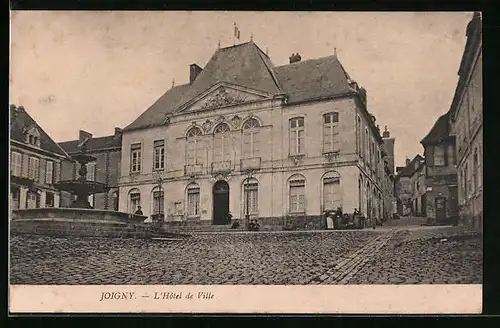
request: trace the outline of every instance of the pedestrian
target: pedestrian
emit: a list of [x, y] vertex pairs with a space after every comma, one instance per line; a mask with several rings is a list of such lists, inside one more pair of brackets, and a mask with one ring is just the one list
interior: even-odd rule
[[135, 213], [133, 214], [136, 215], [143, 215], [143, 213], [141, 207], [142, 206], [138, 206], [138, 207]]
[[232, 217], [233, 217], [231, 213], [232, 212], [228, 212], [226, 216], [227, 223], [231, 223]]

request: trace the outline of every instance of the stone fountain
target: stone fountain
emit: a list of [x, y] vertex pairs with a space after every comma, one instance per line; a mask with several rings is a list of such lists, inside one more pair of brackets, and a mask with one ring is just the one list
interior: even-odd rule
[[71, 157], [80, 164], [80, 168], [78, 172], [79, 176], [76, 180], [67, 180], [58, 182], [55, 186], [58, 190], [69, 192], [77, 197], [75, 201], [71, 204], [71, 208], [92, 209], [92, 207], [88, 201], [89, 196], [98, 193], [103, 193], [108, 192], [110, 188], [106, 185], [102, 183], [94, 181], [90, 181], [86, 179], [87, 171], [87, 166], [88, 164], [96, 161], [96, 158], [85, 153], [84, 147], [80, 153]]
[[147, 217], [123, 212], [97, 209], [93, 209], [88, 200], [90, 195], [108, 192], [110, 188], [105, 184], [94, 181], [90, 181], [86, 179], [88, 163], [94, 162], [96, 158], [86, 153], [84, 147], [79, 154], [71, 157], [80, 164], [79, 175], [78, 179], [60, 181], [54, 185], [59, 190], [69, 192], [76, 196], [76, 200], [71, 204], [70, 208], [49, 208], [21, 209], [12, 211], [12, 219], [10, 223], [10, 229], [11, 233], [37, 234], [57, 236], [104, 237], [113, 237], [146, 238], [179, 236], [179, 234], [172, 233], [144, 222]]

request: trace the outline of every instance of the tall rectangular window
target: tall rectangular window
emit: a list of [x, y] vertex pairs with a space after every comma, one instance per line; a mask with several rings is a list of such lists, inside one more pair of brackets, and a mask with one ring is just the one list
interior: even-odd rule
[[53, 182], [53, 173], [54, 165], [53, 161], [48, 161], [46, 162], [46, 166], [45, 175], [46, 173], [45, 179], [45, 183], [48, 184], [52, 184]]
[[362, 134], [361, 131], [361, 120], [359, 116], [357, 114], [356, 119], [356, 140], [357, 152], [362, 158], [363, 154], [362, 155], [361, 139]]
[[131, 160], [130, 171], [133, 173], [139, 173], [141, 170], [141, 143], [131, 144]]
[[165, 151], [164, 140], [156, 140], [155, 142], [154, 140], [153, 155], [153, 162], [154, 164], [153, 169], [156, 170], [160, 170], [164, 169], [165, 153]]
[[46, 194], [45, 207], [54, 207], [54, 193], [48, 192]]
[[228, 125], [223, 123], [217, 126], [214, 130], [214, 162], [228, 161], [231, 157], [231, 146], [230, 133], [230, 129]]
[[162, 190], [157, 190], [153, 191], [153, 213], [156, 214], [163, 214], [164, 212], [164, 191]]
[[337, 126], [339, 121], [339, 116], [338, 112], [334, 112], [323, 115], [323, 152], [330, 152], [334, 151], [339, 150], [339, 141], [337, 136], [338, 134], [337, 130]]
[[445, 152], [443, 147], [441, 146], [435, 146], [434, 149], [434, 166], [444, 166], [445, 164]]
[[86, 180], [89, 181], [95, 181], [96, 167], [96, 163], [88, 163], [87, 165], [87, 169]]
[[338, 178], [325, 178], [323, 181], [323, 202], [325, 210], [334, 210], [342, 206], [341, 201], [340, 182]]
[[199, 216], [200, 194], [200, 190], [198, 186], [193, 186], [188, 188], [187, 193], [187, 204], [188, 216]]
[[364, 143], [363, 147], [364, 153], [365, 163], [369, 164], [369, 139], [368, 130], [365, 126]]
[[450, 165], [455, 165], [456, 163], [455, 150], [453, 145], [451, 144], [447, 146], [447, 153], [446, 157], [447, 159], [447, 164]]
[[305, 154], [305, 139], [304, 120], [303, 116], [298, 118], [294, 118], [290, 120], [290, 154], [292, 155]]
[[22, 157], [21, 153], [16, 152], [12, 152], [11, 155], [11, 171], [12, 175], [17, 176], [21, 176], [22, 168]]
[[244, 209], [246, 215], [247, 211], [247, 209], [249, 214], [256, 214], [258, 211], [258, 183], [256, 182], [252, 182], [248, 183], [245, 183], [244, 188]]
[[289, 203], [290, 207], [290, 213], [301, 213], [305, 212], [305, 180], [296, 180], [294, 181], [290, 181], [290, 185], [289, 189], [290, 197]]
[[40, 180], [39, 179], [39, 159], [35, 157], [30, 157], [29, 160], [29, 179], [36, 181]]

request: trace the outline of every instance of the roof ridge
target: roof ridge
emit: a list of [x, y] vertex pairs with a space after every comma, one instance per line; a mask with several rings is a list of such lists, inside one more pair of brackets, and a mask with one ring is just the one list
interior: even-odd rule
[[302, 63], [315, 61], [322, 60], [329, 58], [336, 57], [336, 55], [328, 55], [330, 56], [325, 56], [316, 58], [312, 58], [304, 60], [301, 60], [297, 62], [285, 64], [278, 66], [273, 67], [276, 68], [280, 68], [288, 66], [299, 65]]
[[[264, 64], [264, 65], [270, 74], [273, 81], [280, 92], [284, 92], [275, 74], [274, 70], [270, 67], [269, 66], [262, 56], [263, 52], [262, 51], [256, 44], [252, 42], [255, 46], [257, 49], [258, 54]], [[269, 56], [268, 59], [270, 60]]]

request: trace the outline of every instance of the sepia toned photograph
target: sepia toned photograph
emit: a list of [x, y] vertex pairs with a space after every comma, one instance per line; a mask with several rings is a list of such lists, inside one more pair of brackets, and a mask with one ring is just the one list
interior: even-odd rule
[[[12, 300], [26, 305], [34, 291], [24, 292], [25, 302], [15, 297], [14, 288], [43, 288], [47, 294], [59, 286], [93, 287], [93, 302], [194, 299], [198, 302], [215, 302], [219, 296], [210, 286], [263, 288], [298, 287], [304, 294], [322, 286], [370, 287], [481, 286], [483, 270], [483, 178], [482, 21], [481, 12], [323, 12], [139, 11], [11, 11], [10, 106], [10, 161], [9, 280]], [[142, 293], [126, 286], [163, 286]]]

